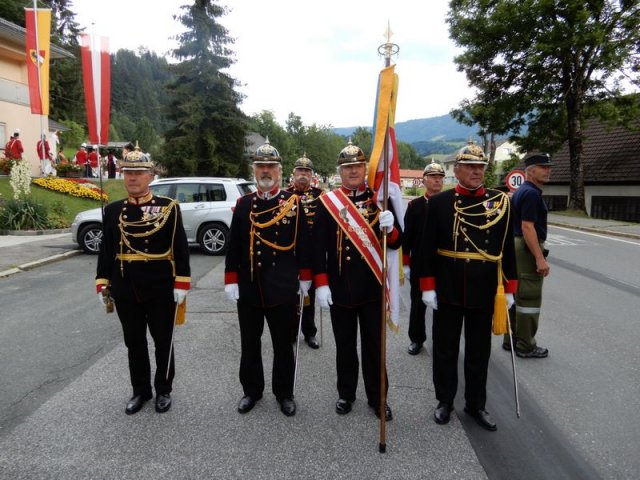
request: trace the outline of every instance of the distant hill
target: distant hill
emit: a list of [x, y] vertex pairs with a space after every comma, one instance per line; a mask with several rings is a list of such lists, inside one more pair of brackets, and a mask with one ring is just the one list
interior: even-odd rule
[[[440, 116], [421, 119], [416, 119], [403, 122], [399, 122], [395, 123], [396, 138], [401, 141], [411, 144], [415, 144], [423, 142], [447, 142], [465, 140], [470, 137], [477, 138], [478, 126], [468, 126], [461, 124], [456, 121], [448, 114]], [[333, 128], [334, 132], [340, 135], [347, 136], [352, 134], [357, 127], [346, 127], [344, 128]]]

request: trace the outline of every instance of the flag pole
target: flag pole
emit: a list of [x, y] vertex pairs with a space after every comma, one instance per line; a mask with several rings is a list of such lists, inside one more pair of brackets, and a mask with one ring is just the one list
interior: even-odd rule
[[[386, 453], [386, 394], [387, 386], [386, 363], [386, 322], [387, 300], [386, 292], [387, 262], [387, 228], [381, 229], [382, 235], [382, 274], [381, 297], [380, 328], [380, 397], [379, 401], [380, 425], [379, 452]], [[383, 121], [386, 121], [385, 135], [384, 139], [383, 154], [382, 210], [386, 211], [388, 208], [389, 155], [388, 151], [389, 133], [389, 116]], [[385, 68], [389, 67], [391, 63], [391, 55], [397, 53], [399, 49], [397, 45], [390, 42], [392, 32], [390, 28], [389, 21], [385, 34], [387, 42], [378, 47], [378, 52], [384, 57], [385, 63]]]

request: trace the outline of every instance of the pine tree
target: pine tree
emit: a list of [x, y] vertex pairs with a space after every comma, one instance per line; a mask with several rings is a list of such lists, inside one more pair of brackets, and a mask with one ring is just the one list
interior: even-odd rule
[[171, 174], [186, 174], [230, 176], [246, 173], [241, 170], [246, 129], [246, 118], [239, 108], [242, 96], [233, 89], [239, 85], [236, 80], [223, 71], [233, 63], [233, 52], [229, 47], [233, 42], [227, 31], [217, 20], [225, 14], [227, 9], [210, 0], [195, 0], [191, 6], [182, 6], [183, 14], [176, 17], [188, 30], [178, 36], [179, 45], [171, 54], [181, 62], [170, 67], [176, 79], [168, 86], [170, 105], [168, 116], [175, 126], [164, 135], [166, 140], [163, 162]]

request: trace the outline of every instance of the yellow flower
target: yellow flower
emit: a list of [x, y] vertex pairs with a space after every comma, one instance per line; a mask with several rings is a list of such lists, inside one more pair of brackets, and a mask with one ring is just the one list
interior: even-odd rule
[[108, 195], [105, 193], [100, 194], [100, 189], [91, 183], [78, 183], [63, 178], [47, 177], [45, 178], [36, 178], [32, 180], [33, 183], [43, 188], [81, 198], [87, 198], [99, 201], [102, 199], [108, 202]]

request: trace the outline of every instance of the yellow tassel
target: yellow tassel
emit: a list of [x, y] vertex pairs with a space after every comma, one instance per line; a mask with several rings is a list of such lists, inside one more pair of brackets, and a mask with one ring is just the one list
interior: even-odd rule
[[507, 303], [503, 285], [499, 283], [494, 303], [494, 311], [492, 329], [494, 335], [502, 335], [508, 333], [507, 316]]
[[175, 324], [178, 325], [182, 325], [185, 323], [186, 311], [186, 298], [185, 298], [182, 303], [177, 306], [176, 319]]

